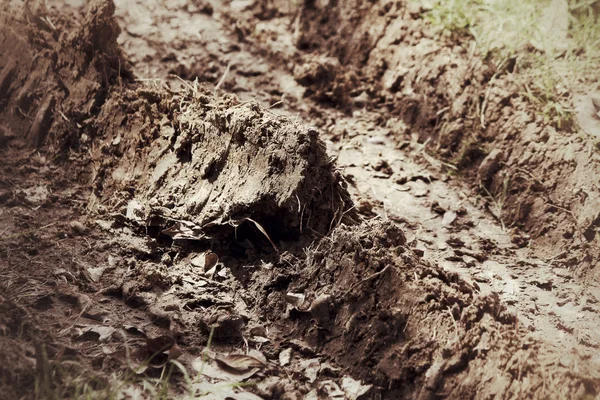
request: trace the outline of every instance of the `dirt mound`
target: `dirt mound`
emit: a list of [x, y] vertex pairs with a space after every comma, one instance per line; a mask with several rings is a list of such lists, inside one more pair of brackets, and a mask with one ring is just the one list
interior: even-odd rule
[[[349, 367], [352, 373], [382, 390], [383, 398], [470, 398], [477, 397], [522, 398], [561, 398], [576, 393], [579, 398], [599, 393], [598, 381], [593, 381], [594, 372], [586, 369], [580, 357], [574, 354], [564, 358], [564, 364], [556, 364], [557, 354], [528, 336], [514, 316], [508, 313], [497, 297], [477, 295], [477, 289], [455, 275], [425, 263], [407, 249], [404, 233], [392, 225], [381, 223], [366, 223], [354, 228], [340, 227], [308, 252], [308, 257], [295, 264], [297, 276], [284, 292], [271, 293], [260, 307], [267, 308], [269, 317], [294, 329], [293, 334], [302, 336], [313, 348], [330, 356], [338, 363]], [[291, 307], [289, 298], [296, 299], [301, 295], [304, 300]], [[279, 320], [282, 314], [290, 320]]]
[[59, 148], [67, 148], [79, 144], [80, 130], [100, 109], [104, 102], [109, 86], [115, 83], [120, 76], [130, 76], [127, 65], [116, 42], [120, 29], [112, 18], [115, 8], [112, 2], [95, 1], [91, 4], [83, 22], [79, 27], [75, 25], [76, 16], [67, 12], [58, 14], [41, 7], [32, 11], [28, 6], [18, 7], [8, 2], [1, 17], [0, 25], [6, 27], [0, 41], [0, 94], [1, 102], [0, 117], [2, 121], [0, 143], [7, 144], [15, 139], [36, 146], [44, 144], [47, 138]]
[[[4, 143], [10, 138], [27, 138], [27, 142], [40, 146], [49, 134], [58, 141], [59, 150], [76, 146], [81, 150], [93, 149], [95, 195], [110, 206], [129, 205], [124, 213], [130, 218], [152, 225], [172, 228], [169, 235], [177, 239], [200, 239], [208, 236], [209, 227], [227, 225], [233, 228], [248, 220], [275, 240], [295, 238], [305, 230], [326, 234], [348, 213], [349, 198], [315, 130], [298, 126], [289, 119], [282, 119], [253, 103], [240, 103], [234, 98], [221, 99], [206, 89], [190, 86], [188, 92], [175, 94], [163, 88], [132, 86], [118, 78], [130, 75], [116, 41], [120, 30], [113, 17], [115, 6], [111, 0], [91, 3], [82, 26], [74, 29], [65, 15], [55, 19], [65, 33], [60, 35], [48, 16], [26, 9], [22, 15], [13, 10], [2, 17], [4, 25], [16, 21], [0, 45], [7, 61], [2, 70], [1, 88], [5, 103], [3, 115], [8, 124], [3, 127]], [[36, 56], [36, 50], [48, 53], [47, 57]], [[33, 116], [33, 123], [25, 122]], [[15, 47], [14, 40], [22, 44]]]
[[325, 235], [347, 215], [350, 207], [349, 197], [315, 129], [298, 125], [286, 118], [278, 117], [254, 102], [240, 103], [233, 97], [220, 98], [205, 89], [189, 90], [173, 95], [160, 89], [138, 89], [115, 95], [100, 114], [97, 126], [104, 134], [94, 159], [100, 166], [95, 181], [96, 193], [102, 201], [114, 206], [125, 206], [124, 213], [132, 219], [169, 228], [163, 232], [177, 239], [202, 239], [217, 227], [228, 226], [232, 228], [246, 221], [259, 223], [273, 240], [296, 239], [301, 233], [315, 231]]

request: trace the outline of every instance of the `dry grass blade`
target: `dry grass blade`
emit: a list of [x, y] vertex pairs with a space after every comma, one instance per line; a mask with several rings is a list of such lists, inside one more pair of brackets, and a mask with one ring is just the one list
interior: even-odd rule
[[3, 237], [0, 237], [0, 242], [2, 241], [9, 240], [21, 237], [29, 234], [38, 232], [42, 230], [58, 224], [57, 222], [53, 222], [55, 223], [48, 224], [39, 228], [35, 228], [24, 231], [21, 232], [16, 234]]
[[215, 87], [214, 91], [215, 95], [225, 80], [230, 70], [231, 64], [232, 63], [229, 63], [226, 68], [222, 76], [219, 81]]
[[245, 220], [249, 221], [255, 224], [255, 225], [259, 230], [268, 240], [277, 253], [279, 250], [266, 231], [258, 222], [250, 218], [245, 218]]

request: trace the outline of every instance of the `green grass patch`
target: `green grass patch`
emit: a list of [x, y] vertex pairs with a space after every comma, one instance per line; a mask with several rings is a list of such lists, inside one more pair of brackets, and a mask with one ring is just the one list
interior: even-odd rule
[[474, 40], [478, 54], [483, 58], [494, 63], [502, 71], [513, 72], [522, 90], [521, 95], [530, 101], [547, 121], [559, 128], [566, 128], [571, 125], [573, 114], [571, 103], [573, 93], [597, 87], [600, 75], [600, 0], [569, 0], [565, 3], [549, 0], [435, 0], [428, 5], [424, 17], [445, 34], [459, 40], [469, 36]]

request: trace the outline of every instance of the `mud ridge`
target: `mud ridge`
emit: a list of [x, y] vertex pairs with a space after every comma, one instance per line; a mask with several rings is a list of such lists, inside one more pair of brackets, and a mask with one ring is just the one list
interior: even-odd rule
[[[344, 68], [360, 77], [362, 90], [354, 90], [347, 102], [364, 106], [368, 109], [383, 108], [389, 116], [405, 122], [410, 130], [418, 134], [420, 143], [427, 143], [429, 151], [456, 166], [481, 194], [489, 199], [489, 210], [501, 222], [515, 233], [515, 242], [526, 247], [530, 242], [533, 254], [555, 259], [562, 266], [575, 268], [582, 281], [596, 287], [598, 280], [597, 262], [600, 254], [597, 235], [600, 194], [589, 178], [598, 174], [600, 157], [591, 138], [584, 135], [574, 135], [577, 128], [572, 121], [559, 128], [536, 113], [533, 106], [520, 94], [522, 90], [516, 83], [509, 65], [499, 69], [471, 52], [467, 44], [443, 38], [432, 28], [425, 15], [427, 10], [415, 2], [382, 1], [368, 6], [360, 1], [346, 1], [333, 4], [309, 2], [289, 17], [296, 21], [293, 26], [298, 48], [312, 52], [305, 57], [318, 59], [327, 56], [342, 64], [337, 73], [340, 77]], [[271, 5], [282, 11], [283, 5]]]

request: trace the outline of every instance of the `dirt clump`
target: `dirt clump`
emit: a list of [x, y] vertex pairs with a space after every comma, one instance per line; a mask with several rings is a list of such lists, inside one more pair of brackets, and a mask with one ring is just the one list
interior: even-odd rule
[[315, 129], [298, 126], [288, 119], [278, 117], [253, 102], [241, 103], [234, 97], [217, 98], [206, 89], [189, 90], [173, 95], [159, 89], [142, 88], [115, 95], [100, 114], [97, 124], [103, 132], [102, 143], [94, 157], [101, 166], [94, 183], [99, 201], [121, 208], [135, 220], [172, 227], [166, 232], [175, 238], [200, 239], [216, 227], [230, 226], [231, 230], [245, 221], [256, 222], [275, 240], [296, 238], [303, 232], [315, 231], [325, 234], [348, 214], [350, 201], [342, 180], [335, 170]]
[[115, 10], [113, 2], [95, 1], [91, 5], [82, 25], [75, 27], [73, 14], [68, 11], [60, 14], [51, 13], [42, 7], [33, 11], [27, 7], [12, 7], [9, 2], [1, 17], [0, 24], [4, 27], [0, 45], [2, 57], [0, 80], [2, 130], [12, 134], [3, 136], [17, 141], [26, 142], [39, 147], [48, 140], [61, 148], [76, 146], [81, 140], [78, 126], [85, 126], [103, 105], [108, 88], [120, 78], [131, 76], [116, 40], [120, 30], [112, 17]]
[[356, 76], [350, 71], [342, 67], [336, 58], [323, 56], [317, 57], [306, 56], [305, 61], [296, 66], [294, 70], [294, 77], [297, 82], [306, 87], [304, 97], [313, 99], [320, 103], [327, 105], [338, 107], [341, 109], [349, 111], [352, 105], [351, 95], [354, 94], [356, 85], [358, 81]]
[[[288, 293], [288, 301], [278, 302], [273, 292], [261, 306], [271, 319], [294, 329], [292, 336], [299, 335], [314, 349], [329, 356], [339, 364], [347, 366], [354, 375], [373, 384], [383, 398], [404, 398], [427, 399], [442, 396], [450, 398], [501, 397], [560, 398], [576, 392], [579, 399], [598, 393], [599, 388], [593, 371], [587, 370], [580, 356], [573, 354], [565, 364], [556, 367], [553, 352], [528, 335], [515, 316], [508, 312], [497, 296], [481, 296], [477, 287], [438, 267], [426, 264], [408, 248], [403, 232], [389, 223], [364, 223], [355, 227], [338, 227], [330, 238], [324, 239], [309, 250], [308, 256], [295, 264], [297, 275], [282, 294]], [[301, 293], [306, 299], [299, 305], [294, 299]], [[570, 366], [578, 363], [583, 368], [576, 372]], [[549, 386], [548, 379], [555, 381]]]

